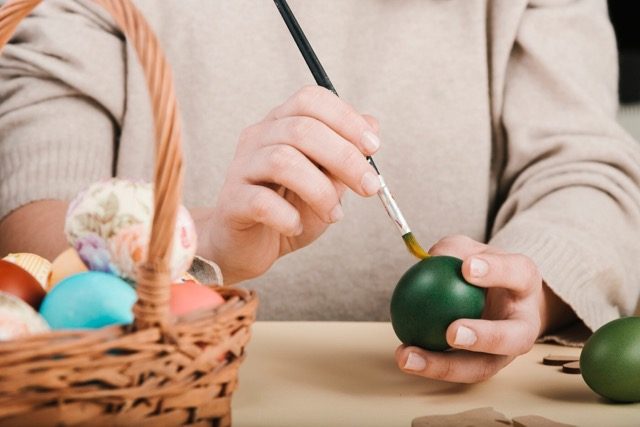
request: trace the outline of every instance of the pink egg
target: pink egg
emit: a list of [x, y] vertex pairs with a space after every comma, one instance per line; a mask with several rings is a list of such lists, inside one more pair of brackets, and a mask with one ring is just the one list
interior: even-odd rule
[[176, 283], [171, 285], [170, 308], [171, 313], [176, 316], [181, 316], [195, 311], [202, 310], [212, 309], [217, 307], [224, 303], [224, 299], [219, 293], [207, 286], [196, 283], [192, 281], [188, 281], [183, 283]]

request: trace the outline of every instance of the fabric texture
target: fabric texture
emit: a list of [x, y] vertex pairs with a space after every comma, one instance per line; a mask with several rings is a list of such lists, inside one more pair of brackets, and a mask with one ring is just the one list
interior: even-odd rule
[[[427, 248], [445, 235], [463, 234], [533, 258], [550, 286], [592, 330], [618, 316], [632, 314], [640, 293], [640, 147], [614, 122], [617, 105], [617, 62], [614, 36], [603, 0], [405, 0], [329, 0], [321, 2], [290, 0], [290, 4], [342, 98], [380, 120], [383, 149], [374, 158], [419, 241]], [[47, 0], [26, 20], [0, 58], [0, 217], [33, 200], [52, 198], [69, 199], [92, 182], [110, 176], [148, 180], [152, 177], [153, 133], [148, 92], [135, 54], [105, 12], [85, 0]], [[262, 119], [270, 110], [313, 79], [271, 1], [135, 0], [156, 31], [173, 69], [183, 120], [186, 166], [184, 201], [188, 207], [213, 205], [242, 129]], [[378, 201], [347, 194], [342, 204], [347, 216], [309, 247], [284, 257], [265, 275], [242, 285], [259, 290], [261, 319], [354, 320], [388, 320], [390, 294], [401, 275], [414, 263]]]

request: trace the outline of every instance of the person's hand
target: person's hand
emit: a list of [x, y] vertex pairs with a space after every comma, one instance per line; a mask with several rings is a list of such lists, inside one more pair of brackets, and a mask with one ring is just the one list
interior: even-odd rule
[[373, 118], [359, 114], [355, 109], [326, 89], [312, 85], [302, 89], [268, 114], [264, 120], [245, 129], [240, 136], [235, 156], [229, 168], [214, 210], [197, 218], [207, 226], [199, 231], [200, 241], [205, 247], [204, 252], [220, 265], [227, 282], [235, 282], [258, 276], [266, 271], [277, 258], [313, 242], [332, 223], [339, 221], [343, 216], [340, 198], [347, 187], [362, 196], [375, 195], [380, 186], [379, 178], [364, 156], [378, 151], [377, 123]]
[[463, 259], [462, 272], [467, 281], [480, 287], [487, 288], [485, 308], [481, 319], [458, 319], [448, 326], [446, 337], [452, 351], [432, 352], [415, 347], [401, 346], [396, 350], [396, 360], [400, 368], [406, 372], [429, 378], [460, 383], [473, 383], [488, 379], [518, 356], [528, 352], [539, 336], [549, 325], [549, 319], [554, 318], [549, 312], [550, 307], [567, 309], [543, 283], [541, 275], [533, 261], [524, 255], [508, 253], [463, 236], [454, 236], [443, 239], [434, 245], [429, 252], [433, 255], [449, 255]]

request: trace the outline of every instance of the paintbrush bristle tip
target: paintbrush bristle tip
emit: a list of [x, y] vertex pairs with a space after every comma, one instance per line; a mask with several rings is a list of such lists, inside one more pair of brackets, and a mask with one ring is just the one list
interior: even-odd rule
[[410, 232], [402, 236], [409, 251], [415, 256], [420, 259], [424, 259], [430, 256], [427, 251], [422, 248], [413, 234]]

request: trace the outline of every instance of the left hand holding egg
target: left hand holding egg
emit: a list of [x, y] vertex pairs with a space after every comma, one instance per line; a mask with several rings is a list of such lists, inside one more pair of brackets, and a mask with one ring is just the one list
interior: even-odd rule
[[545, 297], [541, 275], [533, 261], [524, 255], [506, 253], [463, 236], [457, 236], [442, 239], [429, 252], [433, 255], [453, 255], [463, 260], [462, 269], [463, 276], [469, 283], [487, 289], [485, 310], [482, 319], [457, 319], [447, 326], [446, 339], [449, 345], [459, 351], [445, 352], [427, 351], [418, 347], [400, 346], [396, 351], [396, 360], [400, 368], [409, 373], [434, 379], [464, 383], [471, 383], [486, 380], [512, 361], [517, 356], [528, 352], [545, 326]]

